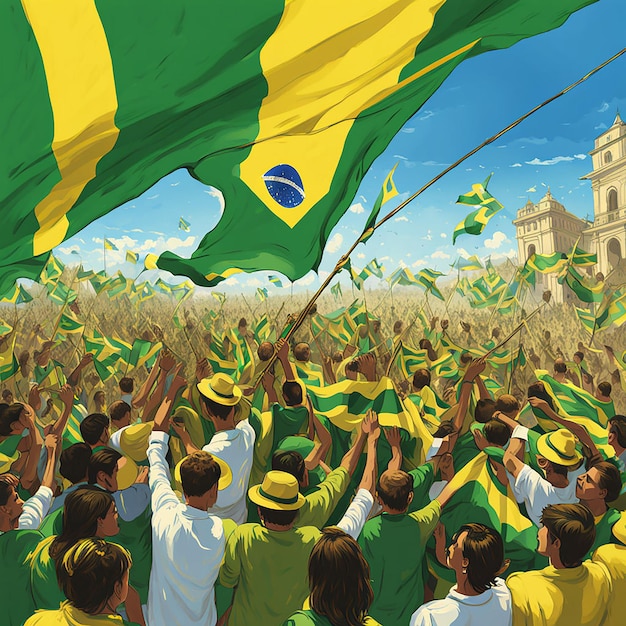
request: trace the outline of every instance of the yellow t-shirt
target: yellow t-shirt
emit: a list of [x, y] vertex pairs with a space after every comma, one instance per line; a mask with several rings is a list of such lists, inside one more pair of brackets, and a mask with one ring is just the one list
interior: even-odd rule
[[131, 624], [118, 615], [90, 615], [74, 607], [68, 602], [64, 602], [58, 610], [48, 610], [38, 611], [25, 622], [23, 626], [125, 626]]
[[607, 616], [607, 607], [611, 594], [611, 585], [608, 573], [605, 566], [586, 560], [581, 566], [573, 568], [557, 569], [551, 566], [538, 571], [518, 572], [509, 576], [506, 582], [511, 592], [513, 626], [598, 626], [603, 625]]
[[608, 607], [608, 617], [602, 626], [621, 626], [625, 623], [626, 617], [626, 546], [618, 545], [609, 544], [599, 547], [592, 556], [592, 561], [603, 564], [608, 571], [611, 582], [611, 595]]

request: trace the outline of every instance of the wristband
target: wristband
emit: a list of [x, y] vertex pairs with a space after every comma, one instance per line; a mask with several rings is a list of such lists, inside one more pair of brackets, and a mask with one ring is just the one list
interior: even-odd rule
[[464, 380], [463, 382], [462, 380], [462, 384], [472, 384], [473, 386], [474, 382], [472, 379], [472, 381], [468, 380]]

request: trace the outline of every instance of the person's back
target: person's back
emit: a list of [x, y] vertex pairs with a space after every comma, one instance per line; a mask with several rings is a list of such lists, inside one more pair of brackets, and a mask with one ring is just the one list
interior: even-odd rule
[[562, 504], [545, 507], [541, 520], [541, 527], [538, 533], [538, 552], [550, 559], [550, 565], [542, 570], [515, 573], [508, 577], [507, 584], [511, 593], [513, 626], [569, 626], [573, 624], [580, 626], [601, 626], [605, 622], [611, 591], [610, 581], [607, 569], [602, 564], [582, 560], [595, 540], [594, 518], [587, 508], [579, 504]]
[[378, 496], [383, 508], [392, 510], [370, 520], [366, 523], [358, 540], [371, 571], [371, 581], [375, 599], [370, 608], [370, 615], [385, 626], [408, 625], [411, 615], [422, 604], [424, 596], [424, 558], [425, 546], [439, 519], [440, 507], [436, 500], [423, 509], [407, 514], [406, 510], [413, 497], [413, 479], [405, 472], [386, 472], [381, 475], [378, 487]]
[[602, 564], [608, 571], [611, 582], [611, 593], [608, 608], [608, 614], [603, 626], [619, 626], [624, 623], [626, 612], [626, 546], [610, 544], [599, 547], [595, 552], [592, 557], [593, 562]]
[[260, 524], [245, 524], [238, 527], [229, 540], [219, 581], [226, 587], [237, 585], [231, 614], [228, 622], [230, 626], [241, 626], [253, 624], [281, 624], [286, 617], [301, 608], [308, 594], [306, 575], [308, 560], [312, 550], [321, 535], [320, 530], [314, 527], [294, 527], [286, 531], [270, 530]]

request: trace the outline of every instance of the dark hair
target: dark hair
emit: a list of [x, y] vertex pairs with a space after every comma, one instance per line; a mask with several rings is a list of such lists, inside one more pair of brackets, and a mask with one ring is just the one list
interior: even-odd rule
[[246, 318], [241, 317], [238, 323], [238, 327], [247, 326], [247, 322]]
[[609, 419], [609, 432], [613, 433], [615, 436], [619, 445], [624, 448], [626, 448], [626, 416], [622, 415], [615, 415]]
[[422, 368], [415, 372], [413, 377], [412, 384], [415, 389], [420, 390], [431, 383], [431, 375], [428, 369]]
[[13, 396], [13, 394], [11, 390], [7, 388], [2, 391], [2, 398], [5, 399], [10, 396]]
[[219, 480], [221, 476], [221, 468], [212, 455], [205, 451], [195, 451], [184, 459], [180, 466], [180, 473], [183, 492], [188, 496], [202, 496], [211, 489]]
[[471, 362], [473, 357], [471, 353], [467, 352], [462, 352], [459, 358], [461, 364], [465, 365]]
[[485, 437], [489, 443], [499, 446], [504, 446], [509, 440], [511, 436], [511, 431], [507, 424], [495, 419], [492, 419], [485, 423], [484, 430], [483, 430]]
[[0, 506], [6, 505], [11, 494], [14, 489], [13, 484], [8, 477], [11, 473], [0, 474]]
[[393, 332], [395, 333], [399, 333], [402, 329], [403, 325], [403, 321], [401, 320], [396, 320], [394, 323], [393, 328]]
[[577, 357], [582, 361], [584, 360], [585, 356], [583, 352], [581, 351], [576, 351], [573, 356]]
[[308, 343], [303, 342], [299, 342], [294, 346], [293, 351], [294, 358], [298, 361], [304, 361], [307, 349], [310, 355], [310, 347]]
[[109, 407], [109, 416], [112, 421], [116, 422], [124, 418], [131, 410], [131, 406], [123, 400], [119, 400], [112, 403]]
[[606, 381], [602, 382], [598, 383], [597, 388], [600, 393], [604, 396], [610, 397], [612, 390], [612, 384]]
[[81, 540], [95, 536], [97, 529], [97, 521], [106, 517], [114, 501], [110, 493], [98, 488], [81, 488], [67, 495], [63, 507], [63, 524], [61, 533], [50, 544], [49, 553], [51, 558], [56, 561], [62, 558], [69, 549]]
[[272, 470], [277, 470], [287, 472], [301, 482], [304, 478], [306, 468], [303, 456], [299, 452], [290, 450], [278, 450], [273, 453], [272, 460]]
[[97, 481], [97, 474], [102, 471], [108, 476], [112, 476], [119, 460], [122, 456], [120, 453], [113, 449], [109, 448], [105, 448], [92, 454], [88, 466], [88, 482], [94, 485]]
[[84, 418], [80, 425], [80, 431], [84, 441], [90, 445], [95, 445], [101, 438], [104, 431], [109, 428], [109, 419], [105, 414], [99, 413], [93, 413]]
[[291, 525], [295, 520], [298, 514], [298, 510], [277, 510], [264, 507], [258, 506], [260, 517], [266, 522], [274, 525], [285, 526]]
[[490, 420], [491, 420], [496, 409], [496, 403], [493, 399], [489, 398], [481, 399], [476, 402], [476, 406], [474, 412], [474, 420], [480, 423], [485, 423]]
[[201, 398], [209, 414], [216, 418], [220, 419], [224, 421], [228, 418], [234, 406], [223, 405], [205, 396], [201, 395]]
[[438, 428], [433, 435], [434, 438], [443, 438], [451, 433], [455, 432], [455, 428], [454, 424], [451, 420], [448, 420], [441, 422]]
[[5, 437], [11, 435], [11, 424], [19, 420], [21, 414], [24, 409], [23, 405], [19, 403], [15, 403], [11, 405], [4, 403], [0, 403], [0, 435]]
[[134, 379], [130, 377], [124, 377], [120, 379], [118, 384], [121, 391], [125, 393], [132, 393], [134, 389]]
[[282, 390], [287, 406], [292, 406], [300, 404], [303, 402], [302, 391], [300, 384], [294, 381], [285, 381], [282, 386]]
[[567, 466], [561, 465], [554, 462], [546, 459], [547, 462], [551, 465], [552, 469], [557, 475], [561, 475], [562, 476], [567, 477], [570, 468]]
[[547, 392], [543, 383], [541, 382], [535, 382], [528, 387], [527, 396], [528, 398], [533, 397], [541, 399], [546, 401], [552, 410], [554, 410], [554, 402], [552, 396]]
[[381, 474], [377, 484], [377, 492], [380, 499], [383, 503], [391, 509], [397, 511], [404, 511], [408, 507], [409, 501], [409, 496], [413, 490], [413, 479], [409, 474], [401, 470], [387, 470]]
[[559, 359], [555, 360], [553, 368], [555, 373], [565, 373], [567, 370], [567, 365], [562, 359]]
[[561, 543], [559, 550], [559, 556], [561, 561], [566, 568], [571, 568], [579, 566], [595, 541], [596, 530], [593, 514], [585, 506], [578, 504], [558, 504], [545, 507], [541, 516], [541, 524], [547, 528], [552, 541], [559, 539]]
[[313, 548], [309, 560], [308, 573], [310, 592], [310, 606], [317, 614], [328, 618], [330, 623], [344, 626], [362, 626], [369, 609], [373, 601], [374, 595], [370, 582], [370, 568], [362, 553], [360, 546], [352, 537], [340, 529], [330, 527], [322, 530], [322, 534]]
[[496, 401], [496, 411], [500, 411], [504, 413], [510, 413], [515, 412], [520, 410], [520, 406], [519, 402], [515, 396], [508, 394], [502, 394]]
[[56, 561], [56, 568], [57, 578], [64, 594], [73, 606], [91, 615], [99, 614], [115, 591], [115, 585], [123, 580], [124, 576], [133, 563], [130, 553], [124, 547], [96, 538], [89, 538], [81, 541], [69, 549], [62, 559]]
[[462, 554], [470, 562], [466, 568], [469, 584], [478, 593], [482, 593], [496, 584], [495, 578], [504, 565], [504, 544], [501, 536], [496, 530], [479, 523], [469, 523], [462, 526], [453, 537], [451, 541], [456, 542], [458, 538], [463, 532], [467, 532], [462, 548]]
[[59, 473], [73, 484], [78, 483], [86, 477], [89, 463], [92, 453], [90, 446], [84, 443], [77, 443], [70, 446], [61, 452]]
[[606, 490], [606, 495], [604, 499], [607, 503], [615, 501], [619, 497], [622, 487], [621, 476], [619, 470], [611, 463], [605, 461], [594, 464], [593, 466], [598, 472], [600, 476], [598, 483], [600, 489]]
[[346, 364], [345, 369], [347, 371], [358, 372], [359, 370], [359, 364], [358, 360], [355, 359]]
[[258, 356], [261, 361], [268, 361], [273, 355], [274, 351], [274, 347], [272, 343], [268, 341], [264, 341], [258, 346], [257, 353]]

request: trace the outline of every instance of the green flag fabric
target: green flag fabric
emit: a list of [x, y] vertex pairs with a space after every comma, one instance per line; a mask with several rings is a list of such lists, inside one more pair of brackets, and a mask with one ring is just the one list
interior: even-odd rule
[[399, 130], [462, 61], [560, 26], [573, 13], [596, 0], [563, 0], [555, 4], [539, 0], [440, 0], [336, 3], [235, 0], [223, 11], [212, 2], [141, 0], [123, 4], [93, 0], [59, 5], [31, 0], [6, 0], [1, 8], [0, 31], [6, 65], [1, 111], [3, 119], [11, 120], [2, 133], [7, 156], [2, 162], [2, 206], [7, 207], [0, 239], [1, 294], [21, 275], [33, 278], [42, 270], [51, 250], [91, 222], [146, 190], [170, 172], [185, 166], [193, 177], [222, 191], [226, 208], [217, 226], [205, 236], [189, 260], [167, 251], [160, 256], [158, 266], [209, 287], [235, 272], [273, 269], [294, 280], [318, 266], [327, 237], [349, 206], [367, 169]]

